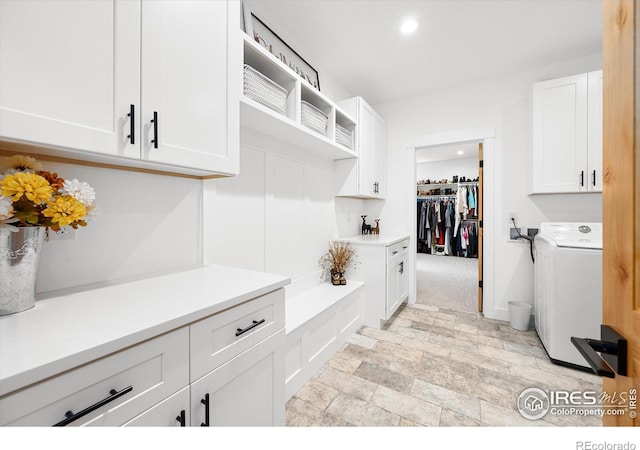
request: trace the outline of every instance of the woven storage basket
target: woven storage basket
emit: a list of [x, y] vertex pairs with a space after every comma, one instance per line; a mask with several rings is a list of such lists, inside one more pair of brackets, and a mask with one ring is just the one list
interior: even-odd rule
[[353, 147], [353, 131], [348, 130], [340, 125], [341, 124], [336, 123], [336, 142], [350, 149], [354, 148]]
[[328, 116], [323, 112], [317, 108], [306, 101], [301, 101], [301, 124], [325, 136], [327, 128]]
[[281, 114], [286, 116], [286, 103], [287, 91], [276, 83], [250, 66], [246, 64], [244, 66], [244, 95], [249, 98]]

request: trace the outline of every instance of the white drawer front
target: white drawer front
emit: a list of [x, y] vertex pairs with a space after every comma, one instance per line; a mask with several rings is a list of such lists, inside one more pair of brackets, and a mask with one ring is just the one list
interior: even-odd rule
[[391, 245], [387, 247], [387, 261], [390, 261], [392, 258], [397, 257], [408, 252], [409, 243], [409, 239], [405, 239], [395, 244]]
[[[188, 385], [188, 355], [189, 339], [188, 328], [185, 327], [113, 354], [44, 381], [0, 399], [0, 425], [23, 426], [48, 426], [56, 424], [65, 419], [68, 411], [75, 415], [103, 401], [104, 405], [67, 424], [71, 426], [86, 425], [115, 426], [121, 425]], [[111, 395], [112, 391], [124, 392], [122, 396]]]
[[273, 292], [244, 303], [195, 323], [190, 326], [190, 342], [191, 354], [190, 359], [191, 381], [194, 381], [228, 361], [232, 358], [285, 327], [284, 314], [284, 290], [280, 289]]

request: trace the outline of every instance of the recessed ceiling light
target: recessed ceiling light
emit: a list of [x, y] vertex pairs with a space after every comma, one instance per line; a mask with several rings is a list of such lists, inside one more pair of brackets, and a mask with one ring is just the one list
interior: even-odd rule
[[463, 155], [464, 153], [464, 151], [460, 150], [461, 151], [457, 151], [458, 156], [459, 155]]
[[406, 34], [410, 34], [416, 31], [418, 27], [418, 23], [416, 19], [412, 18], [406, 18], [401, 24], [400, 29], [401, 33]]

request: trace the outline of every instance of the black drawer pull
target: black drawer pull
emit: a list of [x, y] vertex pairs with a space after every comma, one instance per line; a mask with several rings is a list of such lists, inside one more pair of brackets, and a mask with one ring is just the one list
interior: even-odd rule
[[257, 321], [254, 320], [251, 325], [244, 329], [238, 328], [235, 334], [237, 336], [239, 336], [256, 327], [261, 324], [265, 322], [265, 319], [261, 319], [263, 320]]
[[65, 426], [98, 409], [105, 405], [130, 392], [133, 390], [132, 386], [128, 386], [120, 391], [116, 391], [114, 388], [109, 391], [110, 395], [104, 399], [94, 404], [75, 414], [71, 411], [67, 411], [65, 414], [66, 418], [52, 426]]
[[132, 103], [130, 106], [130, 112], [126, 115], [131, 118], [130, 119], [130, 134], [126, 137], [130, 139], [130, 144], [135, 144], [135, 107]]
[[596, 186], [596, 170], [593, 170], [592, 177], [592, 186]]
[[202, 424], [201, 422], [201, 427], [209, 427], [210, 425], [210, 400], [209, 393], [207, 393], [204, 399], [201, 399], [201, 403], [205, 406], [205, 420]]
[[180, 415], [177, 416], [176, 419], [180, 424], [181, 427], [186, 427], [186, 412], [184, 409], [180, 411]]

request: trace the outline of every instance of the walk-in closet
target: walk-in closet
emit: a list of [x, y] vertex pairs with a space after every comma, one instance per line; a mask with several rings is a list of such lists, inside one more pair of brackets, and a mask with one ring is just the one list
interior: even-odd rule
[[473, 312], [478, 310], [478, 259], [480, 252], [480, 214], [481, 192], [479, 169], [479, 145], [474, 143], [423, 149], [416, 151], [416, 223], [417, 249], [416, 263], [417, 303]]

